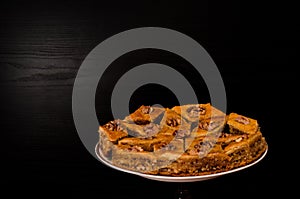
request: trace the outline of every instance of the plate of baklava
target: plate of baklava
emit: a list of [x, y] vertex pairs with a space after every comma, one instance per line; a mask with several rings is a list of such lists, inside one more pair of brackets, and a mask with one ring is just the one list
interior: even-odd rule
[[99, 126], [98, 132], [99, 139], [95, 148], [95, 152], [100, 161], [104, 164], [114, 169], [125, 172], [137, 175], [154, 180], [172, 182], [188, 182], [206, 180], [245, 169], [257, 163], [263, 159], [267, 153], [268, 147], [266, 140], [256, 119], [234, 112], [227, 114], [208, 103], [202, 104], [187, 104], [168, 108], [153, 106], [142, 105], [123, 119], [116, 119]]

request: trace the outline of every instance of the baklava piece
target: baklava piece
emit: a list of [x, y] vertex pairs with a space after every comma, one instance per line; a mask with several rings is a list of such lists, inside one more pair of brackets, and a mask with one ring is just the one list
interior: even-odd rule
[[235, 113], [230, 113], [228, 117], [227, 126], [228, 124], [229, 130], [230, 132], [234, 134], [253, 134], [257, 132], [259, 127], [257, 120]]
[[249, 136], [248, 142], [249, 146], [249, 150], [248, 163], [250, 163], [254, 161], [259, 158], [266, 149], [267, 145], [267, 144], [264, 137], [263, 137], [261, 132], [259, 130], [256, 134], [252, 135]]
[[230, 161], [229, 168], [231, 169], [246, 165], [248, 161], [249, 152], [249, 146], [247, 141], [240, 141], [242, 142], [238, 142], [232, 143], [225, 147], [224, 151], [226, 152], [224, 153], [230, 157]]
[[189, 132], [191, 127], [190, 123], [187, 123], [189, 122], [174, 111], [170, 109], [167, 108], [163, 117], [160, 123], [161, 126], [166, 126], [169, 128], [176, 130], [183, 130]]
[[220, 117], [225, 117], [226, 115], [225, 113], [218, 109], [214, 107], [209, 103], [205, 103], [207, 104], [190, 104], [186, 105], [178, 106], [173, 107], [172, 110], [183, 117], [187, 120], [191, 122], [197, 122], [206, 119]]
[[157, 158], [153, 154], [146, 151], [141, 147], [137, 146], [123, 146], [121, 147], [115, 148], [112, 153], [112, 161], [111, 159], [112, 164], [117, 166], [128, 170], [142, 172], [140, 173], [150, 172], [155, 175], [154, 171], [156, 170], [157, 164]]
[[141, 124], [155, 123], [159, 123], [165, 111], [165, 108], [152, 106], [148, 106], [142, 105], [135, 111], [128, 116], [126, 116], [124, 120], [128, 122], [133, 123], [140, 125]]
[[105, 157], [109, 159], [111, 158], [111, 153], [115, 143], [116, 145], [118, 141], [123, 138], [128, 136], [128, 135], [127, 131], [125, 131], [121, 120], [115, 120], [109, 122], [104, 125], [99, 127], [98, 131], [99, 133], [99, 137], [100, 149]]
[[126, 129], [129, 135], [133, 137], [142, 138], [150, 138], [157, 134], [160, 130], [160, 126], [157, 124], [153, 123], [149, 123], [141, 125], [138, 125], [134, 123], [130, 123], [124, 122], [123, 125]]

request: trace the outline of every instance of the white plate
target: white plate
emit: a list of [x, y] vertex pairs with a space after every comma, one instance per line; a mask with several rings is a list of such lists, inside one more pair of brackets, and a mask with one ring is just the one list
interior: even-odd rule
[[169, 182], [189, 182], [202, 181], [211, 179], [227, 174], [239, 171], [243, 169], [245, 169], [254, 165], [263, 159], [267, 153], [267, 149], [261, 157], [252, 163], [241, 167], [224, 172], [223, 172], [212, 174], [197, 176], [191, 176], [177, 177], [169, 176], [155, 175], [145, 174], [137, 172], [124, 169], [113, 165], [104, 158], [99, 148], [98, 143], [95, 148], [95, 151], [97, 156], [102, 163], [114, 169], [124, 172], [136, 175], [153, 180]]

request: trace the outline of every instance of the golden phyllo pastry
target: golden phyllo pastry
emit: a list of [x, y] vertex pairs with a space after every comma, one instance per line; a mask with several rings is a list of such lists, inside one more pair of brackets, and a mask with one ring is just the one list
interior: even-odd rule
[[142, 105], [135, 111], [122, 120], [119, 119], [111, 121], [99, 127], [99, 148], [104, 157], [112, 164], [121, 168], [146, 174], [176, 176], [195, 176], [216, 173], [226, 171], [250, 164], [259, 158], [267, 149], [267, 143], [262, 133], [257, 120], [235, 113], [226, 114], [214, 107], [209, 103], [204, 104], [190, 104], [168, 108], [155, 107]]

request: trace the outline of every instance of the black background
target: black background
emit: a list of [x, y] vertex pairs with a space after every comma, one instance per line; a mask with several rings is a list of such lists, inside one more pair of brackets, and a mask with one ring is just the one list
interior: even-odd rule
[[[210, 1], [199, 1], [183, 3], [150, 1], [133, 3], [90, 1], [54, 1], [48, 2], [18, 1], [1, 2], [0, 11], [0, 42], [1, 133], [2, 160], [1, 193], [8, 193], [12, 196], [49, 197], [71, 196], [105, 198], [172, 198], [178, 184], [154, 181], [113, 170], [103, 165], [88, 152], [80, 141], [73, 122], [72, 111], [72, 87], [78, 69], [87, 54], [102, 41], [117, 33], [133, 28], [152, 26], [164, 27], [179, 31], [193, 38], [203, 46], [215, 61], [223, 78], [227, 94], [227, 111], [240, 113], [257, 119], [269, 145], [268, 155], [258, 164], [245, 170], [212, 180], [187, 184], [194, 198], [215, 197], [233, 198], [262, 196], [267, 197], [273, 193], [291, 196], [296, 190], [291, 182], [292, 178], [297, 181], [296, 146], [297, 129], [296, 115], [298, 106], [296, 96], [299, 90], [297, 83], [298, 73], [294, 71], [298, 68], [299, 17], [297, 13], [297, 6], [287, 3], [264, 3], [229, 1], [217, 3]], [[205, 103], [209, 100], [205, 85], [186, 62], [171, 54], [149, 50], [127, 54], [115, 61], [103, 82], [107, 86], [96, 98], [96, 106], [100, 124], [110, 120], [109, 105], [109, 95], [117, 76], [130, 67], [151, 61], [161, 62], [178, 69], [185, 74], [197, 92], [200, 101]], [[174, 106], [177, 102], [166, 88], [151, 85], [142, 87], [132, 96], [130, 110], [144, 103], [160, 103], [166, 106]]]

